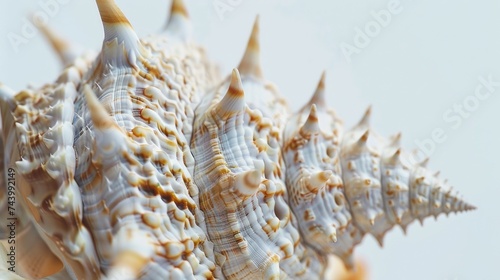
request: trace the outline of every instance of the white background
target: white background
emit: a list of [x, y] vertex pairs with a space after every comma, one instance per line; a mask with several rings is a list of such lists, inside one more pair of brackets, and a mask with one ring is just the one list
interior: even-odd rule
[[[459, 215], [440, 216], [437, 222], [429, 218], [424, 227], [412, 223], [406, 238], [398, 228], [387, 235], [384, 249], [380, 249], [372, 237], [367, 237], [356, 251], [356, 256], [368, 261], [371, 279], [434, 279], [438, 280], [499, 279], [500, 239], [500, 171], [500, 87], [486, 100], [480, 102], [457, 128], [443, 119], [443, 114], [455, 105], [471, 99], [481, 76], [500, 82], [500, 2], [492, 0], [458, 1], [430, 0], [417, 1], [400, 0], [402, 11], [391, 19], [359, 54], [353, 54], [349, 63], [340, 48], [342, 42], [353, 45], [356, 26], [362, 29], [373, 20], [371, 11], [387, 10], [388, 0], [354, 1], [328, 0], [304, 1], [224, 0], [220, 2], [241, 2], [221, 17], [215, 12], [213, 0], [198, 1], [186, 0], [195, 26], [195, 38], [205, 46], [213, 59], [219, 61], [225, 74], [237, 65], [242, 54], [256, 14], [261, 14], [261, 35], [264, 76], [276, 83], [295, 109], [306, 103], [313, 91], [322, 70], [327, 69], [328, 102], [345, 121], [346, 128], [356, 123], [367, 106], [373, 104], [373, 125], [383, 136], [402, 131], [404, 146], [410, 149], [416, 148], [416, 141], [430, 137], [433, 129], [442, 128], [447, 140], [437, 145], [431, 156], [430, 168], [441, 171], [468, 201], [479, 207], [477, 211]], [[0, 81], [19, 91], [29, 83], [38, 86], [55, 79], [60, 69], [59, 60], [38, 33], [32, 37], [23, 35], [24, 17], [31, 12], [44, 11], [37, 1], [2, 1], [0, 11]], [[103, 35], [95, 1], [67, 0], [50, 19], [50, 24], [67, 37], [86, 48], [99, 49]], [[168, 0], [117, 0], [140, 36], [158, 32], [166, 21]], [[9, 34], [23, 36], [29, 40], [16, 48], [9, 41]]]

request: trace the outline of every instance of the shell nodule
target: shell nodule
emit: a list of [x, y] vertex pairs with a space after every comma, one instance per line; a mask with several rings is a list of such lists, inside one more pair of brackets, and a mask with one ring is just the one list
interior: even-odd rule
[[[325, 100], [325, 71], [321, 76], [311, 100], [293, 114], [277, 88], [264, 77], [260, 63], [259, 21], [257, 17], [241, 62], [227, 77], [220, 77], [216, 65], [207, 58], [203, 48], [192, 42], [188, 12], [182, 0], [173, 0], [165, 32], [139, 39], [128, 20], [113, 0], [96, 0], [105, 35], [99, 55], [75, 55], [70, 45], [45, 26], [39, 26], [59, 53], [66, 67], [55, 83], [17, 93], [0, 84], [0, 102], [2, 122], [2, 185], [6, 185], [8, 169], [19, 171], [20, 219], [19, 254], [26, 254], [20, 263], [18, 274], [29, 279], [52, 276], [61, 279], [318, 279], [327, 277], [328, 258], [335, 254], [349, 267], [353, 267], [352, 252], [366, 234], [372, 234], [382, 244], [385, 234], [397, 224], [404, 230], [415, 220], [423, 221], [426, 217], [476, 209], [453, 194], [447, 183], [426, 168], [427, 161], [410, 165], [410, 155], [400, 147], [401, 133], [387, 139], [378, 135], [370, 126], [371, 106], [356, 126], [344, 132], [341, 121]], [[5, 190], [0, 193], [1, 215], [7, 215]], [[5, 239], [8, 233], [1, 229], [0, 236]]]

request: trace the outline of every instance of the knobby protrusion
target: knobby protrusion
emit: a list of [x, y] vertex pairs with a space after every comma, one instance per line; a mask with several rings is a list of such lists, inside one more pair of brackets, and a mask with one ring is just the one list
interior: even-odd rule
[[272, 259], [272, 260], [268, 265], [265, 270], [264, 275], [264, 279], [280, 279], [280, 273], [279, 260], [279, 256], [275, 255]]
[[333, 172], [329, 170], [324, 170], [326, 171], [319, 171], [308, 176], [305, 182], [305, 186], [307, 190], [308, 191], [312, 193], [316, 193], [326, 186], [326, 183], [330, 178], [333, 174]]
[[177, 39], [182, 42], [186, 42], [190, 40], [192, 35], [192, 25], [190, 21], [189, 16], [187, 9], [183, 0], [173, 0], [171, 6], [170, 11], [170, 15], [166, 25], [165, 30], [169, 37], [172, 38]]
[[237, 69], [233, 69], [230, 83], [229, 88], [226, 94], [219, 103], [215, 106], [215, 113], [222, 119], [226, 119], [230, 117], [239, 112], [243, 111], [245, 107], [244, 92], [239, 72]]
[[255, 169], [240, 173], [235, 175], [235, 182], [234, 186], [236, 191], [240, 194], [246, 197], [252, 196], [258, 191], [260, 184], [262, 180], [262, 173], [259, 169]]
[[247, 46], [245, 53], [238, 67], [241, 74], [247, 76], [252, 76], [259, 79], [263, 79], [262, 68], [261, 70], [260, 47], [260, 43], [259, 38], [260, 34], [259, 16], [257, 16], [254, 23], [252, 32], [249, 40]]
[[403, 216], [404, 215], [406, 210], [402, 208], [397, 208], [395, 212], [396, 220], [397, 224], [401, 224]]
[[315, 227], [314, 230], [318, 232], [329, 239], [327, 240], [332, 243], [336, 243], [337, 241], [337, 231], [335, 226], [333, 225], [319, 225]]
[[375, 224], [375, 222], [377, 218], [378, 214], [377, 212], [372, 210], [373, 209], [368, 209], [367, 214], [367, 216], [371, 226], [374, 226]]
[[306, 121], [300, 130], [301, 134], [306, 136], [316, 134], [320, 132], [320, 128], [319, 126], [317, 112], [316, 106], [314, 103], [311, 107], [309, 115]]

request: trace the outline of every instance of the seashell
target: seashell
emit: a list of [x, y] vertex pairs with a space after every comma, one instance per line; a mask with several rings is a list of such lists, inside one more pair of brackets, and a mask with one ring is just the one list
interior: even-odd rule
[[[192, 29], [187, 10], [181, 0], [172, 1], [170, 17], [162, 33], [140, 39], [125, 16], [113, 0], [96, 0], [104, 30], [104, 41], [99, 54], [77, 52], [47, 26], [39, 26], [60, 55], [65, 68], [56, 81], [38, 88], [15, 92], [0, 83], [0, 105], [2, 121], [1, 164], [0, 218], [7, 219], [7, 187], [9, 167], [18, 171], [16, 194], [19, 198], [18, 213], [19, 270], [15, 276], [0, 265], [0, 275], [14, 279], [215, 279], [323, 279], [334, 273], [328, 259], [336, 254], [348, 268], [353, 266], [352, 253], [366, 234], [371, 234], [382, 244], [385, 234], [397, 224], [405, 230], [416, 219], [475, 209], [452, 192], [448, 184], [425, 167], [426, 162], [411, 165], [410, 154], [400, 147], [400, 134], [387, 139], [379, 136], [370, 126], [371, 107], [356, 126], [344, 133], [342, 121], [325, 102], [325, 72], [311, 100], [296, 113], [292, 113], [277, 87], [265, 78], [260, 64], [259, 19], [255, 21], [246, 50], [238, 67], [227, 77], [221, 78], [216, 64], [209, 60], [203, 48], [192, 41]], [[0, 238], [7, 239], [9, 233], [2, 227]]]

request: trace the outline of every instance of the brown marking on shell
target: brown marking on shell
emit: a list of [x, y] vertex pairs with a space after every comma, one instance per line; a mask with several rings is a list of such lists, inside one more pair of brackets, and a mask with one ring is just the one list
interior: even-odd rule
[[263, 79], [263, 75], [260, 63], [260, 48], [259, 35], [260, 31], [259, 20], [259, 16], [257, 16], [255, 20], [250, 38], [248, 42], [246, 50], [240, 63], [238, 69], [242, 75], [247, 75], [252, 76], [259, 79]]
[[189, 18], [189, 14], [185, 5], [183, 1], [184, 0], [173, 0], [172, 3], [170, 10], [171, 17], [174, 14], [180, 15], [186, 18]]
[[131, 26], [130, 23], [119, 7], [116, 4], [114, 0], [96, 0], [97, 5], [98, 7], [102, 22], [112, 24], [124, 24], [130, 26]]

